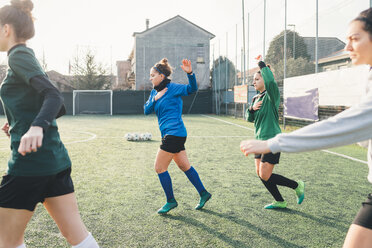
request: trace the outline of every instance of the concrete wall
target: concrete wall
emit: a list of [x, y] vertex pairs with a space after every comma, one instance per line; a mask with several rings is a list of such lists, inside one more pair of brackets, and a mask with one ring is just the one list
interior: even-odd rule
[[359, 102], [360, 98], [365, 94], [365, 90], [369, 68], [366, 66], [358, 66], [334, 71], [324, 72], [302, 76], [284, 79], [284, 88], [283, 90], [284, 98], [302, 95], [307, 90], [318, 88], [319, 92], [319, 105], [326, 106], [350, 106]]

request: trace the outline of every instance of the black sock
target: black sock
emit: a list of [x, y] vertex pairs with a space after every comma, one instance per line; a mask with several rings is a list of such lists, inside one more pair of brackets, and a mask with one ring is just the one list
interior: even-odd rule
[[276, 174], [272, 174], [269, 180], [272, 180], [273, 183], [277, 185], [284, 186], [294, 189], [296, 189], [298, 187], [298, 183], [295, 181], [285, 177], [281, 175]]
[[276, 184], [272, 182], [271, 177], [267, 180], [269, 181], [266, 181], [260, 178], [263, 183], [267, 189], [269, 191], [276, 201], [284, 201], [284, 200], [281, 195], [278, 189]]

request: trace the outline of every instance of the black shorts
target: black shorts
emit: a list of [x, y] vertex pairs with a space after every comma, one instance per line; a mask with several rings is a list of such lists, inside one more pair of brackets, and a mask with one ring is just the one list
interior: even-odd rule
[[70, 175], [71, 173], [71, 167], [57, 174], [48, 176], [15, 176], [7, 174], [3, 176], [0, 186], [0, 207], [18, 209], [25, 209], [33, 212], [38, 202], [44, 202], [45, 198], [60, 196], [74, 192], [74, 186]]
[[170, 135], [165, 135], [162, 139], [162, 144], [160, 145], [160, 149], [170, 153], [177, 153], [186, 149], [184, 145], [187, 137], [181, 137]]
[[357, 214], [353, 222], [353, 224], [354, 224], [365, 227], [365, 228], [372, 229], [372, 194], [369, 194], [367, 199], [366, 201], [362, 203], [362, 207], [361, 208]]
[[267, 162], [271, 164], [278, 164], [279, 162], [280, 157], [280, 153], [272, 154], [274, 153], [268, 153], [266, 154], [255, 154], [255, 159], [261, 159], [261, 162]]

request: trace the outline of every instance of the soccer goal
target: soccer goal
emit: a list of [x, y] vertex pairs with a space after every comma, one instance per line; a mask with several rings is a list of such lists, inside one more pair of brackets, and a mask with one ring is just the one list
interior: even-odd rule
[[112, 98], [113, 94], [112, 90], [73, 90], [73, 115], [88, 114], [97, 114], [112, 115]]

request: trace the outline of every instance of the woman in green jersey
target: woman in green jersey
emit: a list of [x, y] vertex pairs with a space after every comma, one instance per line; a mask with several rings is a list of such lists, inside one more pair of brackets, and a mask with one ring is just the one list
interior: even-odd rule
[[[254, 122], [255, 128], [255, 137], [259, 140], [266, 140], [271, 138], [281, 132], [279, 125], [279, 116], [278, 111], [280, 100], [280, 93], [272, 72], [268, 66], [262, 61], [258, 63], [260, 70], [254, 76], [253, 84], [256, 90], [260, 92], [253, 98], [251, 106], [247, 109], [247, 121]], [[286, 208], [287, 203], [283, 198], [278, 189], [277, 185], [289, 187], [295, 190], [297, 198], [297, 203], [301, 204], [304, 198], [304, 188], [305, 186], [303, 181], [294, 181], [278, 174], [273, 173], [274, 166], [279, 163], [280, 153], [275, 154], [270, 153], [266, 154], [255, 154], [255, 158], [256, 172], [265, 186], [274, 198], [275, 201], [265, 206], [264, 209]]]
[[70, 176], [71, 170], [71, 162], [66, 149], [60, 139], [55, 119], [64, 114], [63, 98], [60, 93], [51, 83], [35, 57], [33, 50], [26, 46], [26, 41], [34, 36], [34, 25], [31, 13], [34, 4], [29, 0], [12, 0], [10, 5], [6, 5], [0, 9], [0, 51], [7, 51], [9, 68], [6, 77], [1, 85], [0, 94], [7, 120], [2, 129], [10, 138], [11, 154], [8, 164], [8, 172], [3, 176], [0, 186], [0, 247], [13, 248], [24, 248], [24, 234], [26, 227], [34, 212], [37, 203], [41, 202], [54, 220], [62, 234], [73, 247], [96, 248], [98, 245], [92, 235], [88, 232], [81, 219], [78, 210], [73, 184]]

